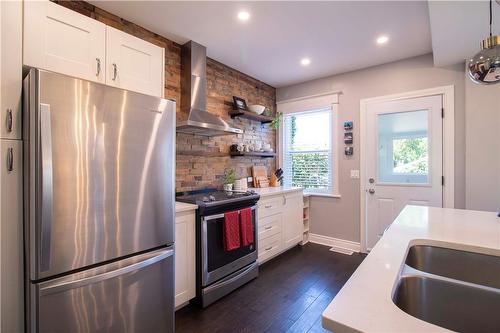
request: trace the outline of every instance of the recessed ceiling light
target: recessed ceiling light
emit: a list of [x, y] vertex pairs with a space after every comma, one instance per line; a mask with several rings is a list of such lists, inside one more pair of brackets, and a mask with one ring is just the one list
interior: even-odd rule
[[237, 16], [239, 20], [243, 21], [247, 21], [250, 17], [250, 14], [246, 11], [240, 11]]
[[386, 36], [382, 36], [378, 37], [376, 41], [378, 45], [379, 43], [380, 45], [383, 44], [387, 43], [389, 40], [390, 39]]
[[311, 62], [312, 61], [308, 58], [303, 58], [301, 61], [301, 65], [306, 66], [308, 66]]

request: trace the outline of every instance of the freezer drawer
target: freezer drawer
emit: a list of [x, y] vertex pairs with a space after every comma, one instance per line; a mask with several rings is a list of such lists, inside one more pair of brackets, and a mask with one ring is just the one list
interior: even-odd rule
[[174, 254], [173, 248], [167, 248], [127, 259], [101, 267], [82, 272], [69, 276], [32, 285], [31, 320], [30, 331], [55, 333], [78, 332], [173, 332], [174, 328]]

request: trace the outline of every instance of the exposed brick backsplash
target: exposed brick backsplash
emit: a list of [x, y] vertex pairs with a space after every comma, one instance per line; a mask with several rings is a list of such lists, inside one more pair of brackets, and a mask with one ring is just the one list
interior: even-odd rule
[[[187, 134], [177, 133], [176, 175], [176, 191], [183, 191], [208, 187], [221, 187], [225, 168], [235, 168], [237, 178], [251, 176], [251, 166], [256, 165], [266, 166], [269, 173], [275, 169], [275, 159], [249, 158], [245, 157], [229, 158], [229, 146], [234, 143], [252, 144], [256, 142], [270, 143], [272, 148], [276, 150], [276, 132], [267, 125], [262, 126], [256, 122], [244, 119], [231, 119], [227, 114], [232, 108], [232, 95], [239, 96], [245, 99], [249, 105], [254, 104], [264, 105], [275, 112], [276, 106], [276, 92], [275, 88], [212, 59], [207, 58], [207, 111], [220, 116], [234, 126], [243, 129], [243, 134], [225, 136], [209, 138]], [[165, 97], [177, 100], [177, 114], [180, 114], [180, 103], [181, 46], [159, 35], [83, 1], [53, 1], [59, 4], [125, 32], [148, 41], [165, 49]]]

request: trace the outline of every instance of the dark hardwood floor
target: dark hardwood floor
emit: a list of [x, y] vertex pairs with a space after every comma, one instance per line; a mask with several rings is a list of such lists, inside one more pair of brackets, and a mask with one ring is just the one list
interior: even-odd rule
[[321, 313], [326, 307], [362, 261], [365, 256], [361, 254], [345, 255], [329, 251], [329, 247], [309, 243], [304, 246], [294, 248], [260, 267], [259, 277], [213, 304], [206, 309], [202, 309], [189, 305], [176, 312], [176, 333], [193, 332], [197, 333], [210, 332], [325, 332], [321, 325]]

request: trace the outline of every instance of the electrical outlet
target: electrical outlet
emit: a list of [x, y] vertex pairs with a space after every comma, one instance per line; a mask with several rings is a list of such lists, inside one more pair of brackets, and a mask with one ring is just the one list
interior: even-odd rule
[[353, 179], [359, 179], [360, 177], [360, 171], [358, 170], [350, 170], [350, 177]]

